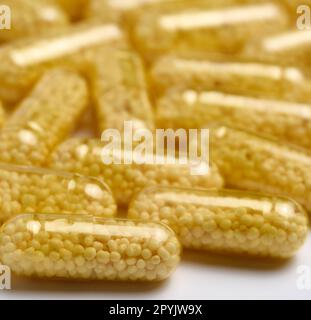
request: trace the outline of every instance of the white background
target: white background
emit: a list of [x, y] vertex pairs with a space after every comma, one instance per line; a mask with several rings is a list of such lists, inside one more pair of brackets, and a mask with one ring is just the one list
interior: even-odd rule
[[311, 233], [306, 244], [294, 259], [281, 263], [274, 263], [266, 261], [218, 256], [212, 255], [207, 252], [184, 252], [182, 262], [176, 271], [168, 281], [159, 284], [107, 282], [87, 282], [83, 283], [75, 282], [46, 281], [12, 277], [12, 291], [0, 291], [0, 299], [115, 299], [119, 300], [126, 299], [252, 299], [311, 299], [311, 290], [299, 290], [297, 286], [298, 275], [297, 268], [302, 265], [308, 266], [311, 274]]

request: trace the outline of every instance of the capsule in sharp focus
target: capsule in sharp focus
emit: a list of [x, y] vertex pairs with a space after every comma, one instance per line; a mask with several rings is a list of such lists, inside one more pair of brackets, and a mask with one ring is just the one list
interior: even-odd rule
[[87, 86], [85, 80], [75, 73], [61, 69], [54, 69], [46, 73], [38, 83], [28, 97], [22, 101], [15, 112], [4, 125], [0, 131], [0, 161], [10, 163], [26, 165], [43, 165], [51, 152], [73, 129], [87, 105], [88, 99], [88, 95]]
[[0, 235], [0, 258], [3, 263], [10, 267], [12, 271], [18, 275], [48, 278], [105, 280], [158, 281], [168, 278], [176, 267], [180, 259], [180, 245], [172, 230], [162, 224], [147, 222], [136, 222], [123, 220], [103, 219], [90, 216], [71, 216], [35, 214], [33, 215], [22, 215], [9, 221], [2, 227]]
[[57, 30], [68, 26], [69, 22], [66, 14], [50, 0], [42, 0], [38, 1], [30, 0], [24, 0], [20, 1], [12, 0], [1, 0], [1, 6], [4, 5], [10, 7], [11, 19], [11, 28], [7, 30], [1, 30], [0, 35], [0, 42], [11, 41], [24, 37], [47, 33], [53, 30]]
[[190, 55], [178, 55], [180, 56], [169, 55], [162, 57], [155, 62], [150, 73], [153, 89], [159, 95], [173, 87], [182, 89], [209, 90], [221, 91], [241, 95], [249, 95], [264, 98], [286, 100], [298, 102], [311, 102], [311, 80], [301, 68], [270, 63], [261, 62], [247, 59], [223, 56], [222, 55], [209, 57], [199, 54]]
[[124, 121], [131, 121], [134, 129], [152, 129], [154, 128], [152, 107], [148, 95], [144, 68], [141, 60], [138, 55], [131, 51], [119, 50], [103, 50], [94, 61], [91, 76], [91, 84], [92, 94], [95, 105], [99, 131], [101, 132], [107, 129], [115, 129], [123, 131], [124, 127]]
[[147, 60], [152, 60], [157, 56], [169, 51], [179, 52], [182, 51], [197, 50], [230, 53], [236, 53], [240, 51], [249, 40], [253, 38], [254, 34], [258, 37], [286, 29], [288, 22], [288, 18], [283, 8], [273, 3], [267, 3], [239, 5], [228, 7], [211, 8], [204, 0], [200, 5], [188, 5], [183, 8], [172, 6], [165, 9], [148, 12], [140, 17], [134, 32], [134, 36], [137, 48], [143, 53]]
[[210, 141], [211, 159], [215, 162], [224, 178], [227, 186], [251, 191], [268, 192], [274, 194], [287, 196], [295, 200], [306, 207], [307, 210], [311, 211], [311, 159], [310, 155], [302, 150], [280, 142], [281, 141], [271, 139], [245, 131], [220, 125], [215, 125], [210, 127]]
[[274, 197], [262, 194], [254, 194], [236, 191], [229, 191], [225, 190], [215, 191], [157, 187], [146, 189], [136, 196], [131, 203], [129, 210], [129, 218], [150, 221], [160, 221], [168, 225], [173, 229], [185, 248], [210, 250], [221, 253], [242, 254], [262, 257], [285, 258], [292, 257], [304, 243], [308, 232], [308, 218], [301, 206], [288, 199], [280, 197]]
[[75, 25], [49, 36], [21, 41], [5, 46], [0, 49], [0, 98], [12, 104], [18, 101], [27, 94], [32, 86], [47, 69], [57, 66], [68, 67], [81, 71], [85, 71], [87, 61], [92, 61], [96, 55], [98, 48], [106, 47], [107, 45], [119, 47], [124, 47], [126, 42], [122, 30], [115, 24], [84, 23]]
[[19, 214], [26, 212], [33, 213], [37, 212], [50, 213], [59, 212], [57, 213], [80, 214], [93, 214], [94, 216], [110, 218], [116, 213], [116, 205], [110, 190], [105, 184], [96, 179], [81, 176], [76, 174], [64, 173], [58, 171], [11, 165], [4, 164], [0, 164], [0, 224]]
[[301, 104], [279, 100], [263, 99], [246, 96], [235, 95], [217, 91], [206, 91], [187, 90], [183, 91], [170, 91], [157, 102], [157, 125], [162, 128], [189, 128], [203, 127], [207, 124], [213, 122], [220, 122], [227, 125], [236, 127], [258, 133], [263, 133], [279, 139], [311, 150], [311, 104]]
[[[183, 187], [221, 188], [223, 184], [222, 178], [219, 174], [217, 168], [213, 165], [202, 161], [198, 169], [202, 168], [208, 169], [201, 175], [194, 175], [191, 170], [192, 166], [189, 160], [189, 164], [180, 164], [175, 162], [174, 164], [157, 164], [145, 163], [143, 158], [141, 164], [131, 160], [127, 150], [115, 148], [112, 157], [105, 149], [106, 144], [99, 140], [77, 139], [70, 139], [61, 145], [53, 154], [51, 158], [50, 167], [70, 172], [74, 172], [103, 179], [111, 189], [118, 204], [123, 205], [127, 205], [135, 193], [148, 186], [157, 185], [184, 186]], [[138, 158], [140, 156], [134, 151], [131, 156]], [[147, 158], [155, 157], [155, 154], [147, 154]], [[108, 155], [109, 165], [106, 161]], [[163, 161], [169, 158], [163, 157]]]

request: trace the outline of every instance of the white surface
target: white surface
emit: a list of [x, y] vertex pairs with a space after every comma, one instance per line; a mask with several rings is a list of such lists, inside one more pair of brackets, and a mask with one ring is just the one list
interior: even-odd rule
[[123, 283], [117, 282], [89, 282], [81, 283], [19, 279], [12, 277], [12, 291], [0, 291], [0, 299], [106, 299], [114, 299], [118, 300], [125, 299], [243, 299], [311, 299], [311, 290], [299, 290], [297, 286], [298, 277], [297, 268], [302, 265], [307, 266], [311, 269], [311, 233], [306, 244], [294, 259], [281, 263], [275, 263], [217, 256], [212, 255], [206, 252], [185, 252], [180, 266], [169, 280], [161, 284]]

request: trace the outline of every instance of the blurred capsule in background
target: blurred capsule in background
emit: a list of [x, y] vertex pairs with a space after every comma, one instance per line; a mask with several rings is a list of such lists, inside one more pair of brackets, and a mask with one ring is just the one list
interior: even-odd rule
[[253, 39], [255, 33], [257, 39], [268, 34], [273, 34], [281, 31], [287, 28], [289, 21], [288, 16], [284, 8], [274, 3], [268, 2], [239, 4], [232, 6], [222, 6], [217, 7], [209, 5], [205, 0], [199, 3], [195, 2], [190, 5], [187, 3], [183, 6], [167, 6], [162, 10], [157, 10], [148, 12], [140, 17], [135, 28], [134, 35], [135, 45], [148, 61], [151, 61], [158, 56], [166, 52], [180, 52], [188, 50], [200, 50], [208, 52], [238, 53], [249, 40]]
[[42, 34], [69, 26], [69, 22], [67, 16], [58, 5], [54, 5], [53, 0], [1, 0], [1, 5], [5, 5], [9, 7], [11, 12], [11, 28], [7, 30], [1, 30], [0, 35], [0, 43], [12, 41], [20, 38]]
[[303, 69], [297, 67], [278, 64], [278, 63], [261, 62], [254, 59], [239, 58], [229, 55], [209, 55], [198, 53], [178, 55], [170, 55], [164, 56], [157, 60], [152, 67], [150, 73], [151, 84], [154, 95], [158, 96], [172, 88], [221, 91], [228, 93], [264, 98], [286, 100], [298, 102], [311, 102], [311, 80]]
[[180, 258], [180, 245], [173, 231], [164, 225], [150, 222], [139, 222], [111, 219], [107, 220], [88, 216], [51, 215], [37, 214], [32, 215], [26, 214], [11, 220], [2, 227], [0, 234], [0, 258], [15, 274], [25, 276], [47, 278], [102, 280], [143, 281], [160, 281], [169, 277], [178, 265]]
[[300, 247], [304, 244], [309, 230], [308, 225], [308, 218], [301, 206], [286, 198], [244, 192], [224, 190], [216, 191], [161, 187], [161, 186], [146, 189], [137, 195], [130, 204], [128, 218], [162, 222], [169, 225], [173, 229], [185, 248], [210, 250], [218, 253], [241, 254], [261, 257], [280, 258], [288, 258], [294, 255]]
[[92, 60], [96, 54], [98, 47], [115, 46], [126, 47], [126, 41], [122, 31], [116, 24], [105, 24], [81, 23], [67, 28], [63, 31], [44, 37], [22, 40], [0, 48], [0, 98], [12, 104], [17, 102], [28, 93], [32, 86], [36, 81], [47, 69], [57, 66], [66, 66], [80, 71], [85, 69], [87, 59]]
[[0, 163], [0, 224], [19, 214], [26, 212], [33, 213], [37, 212], [52, 213], [56, 211], [59, 213], [78, 214], [91, 214], [98, 217], [110, 218], [116, 214], [116, 205], [110, 190], [104, 183], [96, 179], [79, 175], [32, 167], [19, 166]]
[[288, 145], [277, 140], [273, 140], [261, 135], [256, 135], [252, 133], [223, 125], [210, 125], [210, 151], [211, 158], [218, 167], [220, 172], [224, 178], [227, 187], [268, 193], [287, 196], [295, 200], [304, 206], [309, 212], [311, 209], [311, 158], [310, 154], [301, 149]]
[[93, 61], [92, 65], [89, 69], [90, 71], [90, 79], [92, 95], [96, 111], [99, 132], [109, 129], [116, 129], [123, 133], [124, 125], [124, 121], [131, 121], [134, 129], [154, 129], [153, 110], [148, 95], [148, 91], [143, 63], [140, 58], [135, 52], [127, 50], [102, 50]]
[[18, 105], [16, 110], [4, 125], [0, 131], [0, 161], [10, 163], [26, 165], [44, 165], [52, 150], [64, 139], [71, 133], [87, 106], [88, 100], [88, 94], [87, 85], [84, 79], [77, 74], [73, 72], [61, 69], [54, 69], [49, 71], [42, 77], [28, 96]]
[[[143, 159], [140, 159], [141, 154], [133, 152], [129, 152], [125, 149], [115, 147], [112, 154], [109, 154], [109, 147], [107, 150], [107, 144], [99, 140], [79, 139], [70, 139], [62, 144], [52, 155], [50, 167], [55, 169], [78, 173], [99, 178], [107, 183], [110, 187], [118, 204], [127, 206], [135, 193], [148, 186], [159, 185], [188, 187], [191, 188], [199, 187], [204, 188], [221, 188], [223, 185], [223, 181], [216, 167], [212, 164], [202, 161], [198, 169], [203, 168], [205, 173], [201, 175], [194, 175], [192, 169], [195, 169], [189, 160], [187, 164], [181, 164], [174, 158], [174, 164], [168, 164], [169, 157], [153, 153], [145, 153]], [[157, 164], [160, 162], [146, 163], [146, 159], [159, 160], [164, 160], [164, 164]], [[108, 164], [107, 158], [111, 162]]]

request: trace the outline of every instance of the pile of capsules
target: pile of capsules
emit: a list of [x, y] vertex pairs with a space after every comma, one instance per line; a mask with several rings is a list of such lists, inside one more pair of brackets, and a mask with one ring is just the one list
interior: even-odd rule
[[[73, 279], [153, 281], [166, 279], [180, 262], [181, 248], [241, 256], [276, 259], [290, 258], [302, 247], [309, 232], [307, 211], [311, 211], [311, 31], [297, 30], [297, 10], [300, 0], [1, 0], [0, 4], [10, 6], [12, 15], [12, 29], [0, 31], [0, 261], [18, 275], [50, 278]], [[124, 121], [132, 121], [137, 128], [191, 129], [210, 128], [211, 170], [205, 175], [192, 175], [187, 164], [104, 164], [100, 155], [104, 145], [100, 138], [102, 131], [111, 128], [123, 130]], [[81, 134], [81, 127], [96, 128], [90, 136]], [[126, 219], [116, 218], [124, 208], [128, 214]], [[90, 120], [82, 115], [93, 112], [95, 116]], [[304, 4], [311, 5], [311, 0], [304, 0]]]

